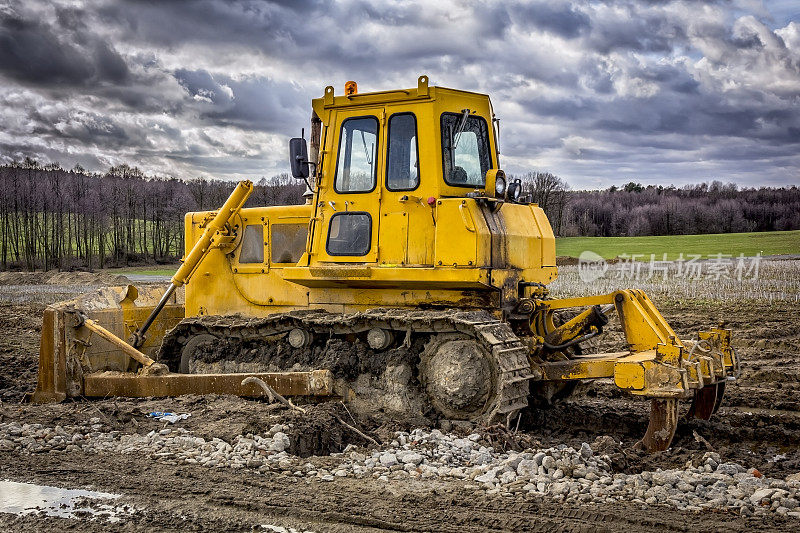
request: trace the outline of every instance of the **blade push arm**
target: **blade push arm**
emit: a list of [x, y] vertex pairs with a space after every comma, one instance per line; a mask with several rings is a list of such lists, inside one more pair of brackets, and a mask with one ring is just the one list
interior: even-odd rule
[[213, 219], [207, 224], [204, 232], [184, 259], [182, 264], [171, 279], [171, 284], [147, 319], [137, 331], [132, 334], [129, 342], [133, 347], [138, 348], [144, 343], [147, 331], [176, 289], [181, 286], [186, 284], [211, 249], [214, 235], [223, 229], [229, 220], [243, 207], [253, 190], [253, 185], [251, 181], [245, 180], [239, 183]]

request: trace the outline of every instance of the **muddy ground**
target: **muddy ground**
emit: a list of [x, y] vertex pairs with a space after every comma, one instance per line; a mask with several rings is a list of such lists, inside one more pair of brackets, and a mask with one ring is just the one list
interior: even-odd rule
[[[798, 519], [774, 516], [749, 518], [726, 512], [687, 512], [651, 506], [644, 512], [638, 504], [570, 505], [544, 499], [524, 499], [493, 496], [466, 488], [464, 482], [413, 480], [388, 484], [369, 479], [338, 478], [328, 484], [278, 473], [257, 476], [244, 471], [169, 464], [146, 457], [103, 454], [88, 456], [81, 452], [24, 455], [0, 451], [0, 479], [120, 493], [139, 510], [119, 523], [0, 514], [1, 530], [52, 530], [56, 529], [141, 531], [194, 530], [252, 531], [262, 523], [318, 531], [454, 531], [523, 530], [615, 531], [696, 530], [703, 531], [759, 529], [797, 531]], [[648, 456], [630, 449], [648, 424], [646, 403], [626, 397], [607, 384], [597, 383], [580, 387], [575, 395], [554, 408], [528, 412], [521, 422], [518, 435], [510, 440], [486, 433], [484, 440], [499, 447], [550, 446], [560, 443], [578, 445], [608, 434], [617, 442], [606, 450], [618, 472], [634, 472], [681, 466], [712, 448], [726, 461], [736, 461], [777, 479], [800, 471], [800, 315], [796, 304], [655, 302], [680, 336], [725, 321], [735, 330], [734, 345], [742, 360], [742, 376], [730, 385], [720, 414], [710, 421], [682, 422], [670, 451]], [[165, 425], [146, 416], [151, 411], [191, 412], [191, 418], [178, 424], [200, 436], [230, 440], [239, 435], [258, 432], [280, 420], [294, 423], [290, 452], [322, 465], [349, 443], [366, 448], [369, 443], [336, 421], [346, 415], [340, 405], [312, 407], [309, 415], [288, 412], [262, 402], [218, 396], [149, 400], [114, 399], [36, 406], [19, 403], [35, 386], [41, 313], [46, 300], [21, 302], [6, 298], [0, 304], [0, 422], [15, 421], [48, 425], [85, 423], [99, 417], [115, 431], [144, 434]], [[386, 439], [396, 427], [361, 427], [376, 439]]]

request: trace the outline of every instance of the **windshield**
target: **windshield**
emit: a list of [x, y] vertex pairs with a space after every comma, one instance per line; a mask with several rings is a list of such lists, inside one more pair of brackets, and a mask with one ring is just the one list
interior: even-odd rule
[[[469, 187], [483, 187], [485, 183], [485, 174], [491, 167], [487, 125], [485, 119], [473, 115], [468, 117], [464, 123], [464, 114], [454, 113], [443, 113], [441, 119], [444, 177], [446, 183], [450, 185]], [[463, 122], [463, 129], [458, 132]]]
[[365, 192], [370, 191], [375, 187], [376, 177], [375, 155], [377, 152], [378, 122], [375, 117], [367, 116], [368, 117], [348, 118], [342, 124], [340, 139], [336, 174], [334, 182], [335, 192], [342, 193]]

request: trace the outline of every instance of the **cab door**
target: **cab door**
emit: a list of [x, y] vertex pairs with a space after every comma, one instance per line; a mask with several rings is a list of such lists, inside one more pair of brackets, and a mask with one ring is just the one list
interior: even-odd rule
[[382, 183], [385, 189], [382, 195], [380, 209], [379, 260], [381, 265], [431, 265], [433, 260], [434, 225], [432, 208], [427, 199], [436, 193], [433, 188], [435, 183], [430, 173], [424, 174], [426, 168], [433, 168], [429, 162], [420, 157], [420, 132], [430, 128], [428, 115], [418, 113], [421, 107], [410, 104], [395, 104], [386, 106], [385, 170]]
[[315, 254], [321, 262], [349, 263], [373, 263], [377, 261], [378, 253], [379, 210], [381, 190], [380, 181], [384, 171], [382, 152], [383, 137], [383, 107], [332, 111], [331, 123], [338, 124], [338, 128], [329, 128], [326, 144], [332, 148], [326, 156], [327, 162], [323, 171], [329, 175], [324, 177], [325, 188], [319, 196], [316, 229], [322, 238], [316, 240]]

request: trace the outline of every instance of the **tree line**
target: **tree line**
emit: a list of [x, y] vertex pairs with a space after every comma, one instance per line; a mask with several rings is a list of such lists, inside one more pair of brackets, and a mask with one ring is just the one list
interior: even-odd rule
[[[184, 214], [190, 211], [212, 210], [222, 205], [236, 184], [229, 181], [204, 179], [186, 180], [148, 176], [136, 167], [118, 165], [101, 174], [87, 172], [79, 166], [67, 171], [56, 164], [41, 165], [35, 160], [27, 159], [20, 163], [0, 166], [0, 268], [5, 269], [42, 269], [101, 268], [111, 266], [174, 262], [184, 253]], [[305, 185], [283, 174], [269, 179], [262, 178], [256, 185], [246, 206], [300, 204]]]
[[[192, 180], [147, 176], [140, 169], [123, 164], [111, 167], [106, 173], [90, 173], [78, 166], [67, 171], [56, 164], [42, 165], [31, 159], [0, 167], [0, 269], [50, 269], [95, 268], [173, 262], [182, 256], [184, 249], [184, 214], [191, 211], [214, 210], [222, 204], [235, 186], [234, 182], [200, 178]], [[681, 187], [644, 186], [635, 182], [598, 191], [572, 191], [564, 180], [550, 173], [532, 172], [519, 177], [523, 184], [523, 194], [545, 210], [557, 236], [619, 236], [718, 233], [800, 229], [800, 190], [795, 186], [788, 188], [742, 188], [717, 181]], [[285, 174], [259, 180], [246, 206], [301, 204], [305, 185]]]
[[549, 173], [533, 172], [520, 177], [524, 193], [545, 210], [557, 236], [634, 236], [752, 232], [800, 229], [800, 189], [796, 186], [781, 188], [740, 188], [734, 183], [724, 184], [720, 181], [688, 185], [682, 187], [643, 185], [632, 181], [620, 188], [613, 186], [604, 190], [571, 191], [565, 181]]

